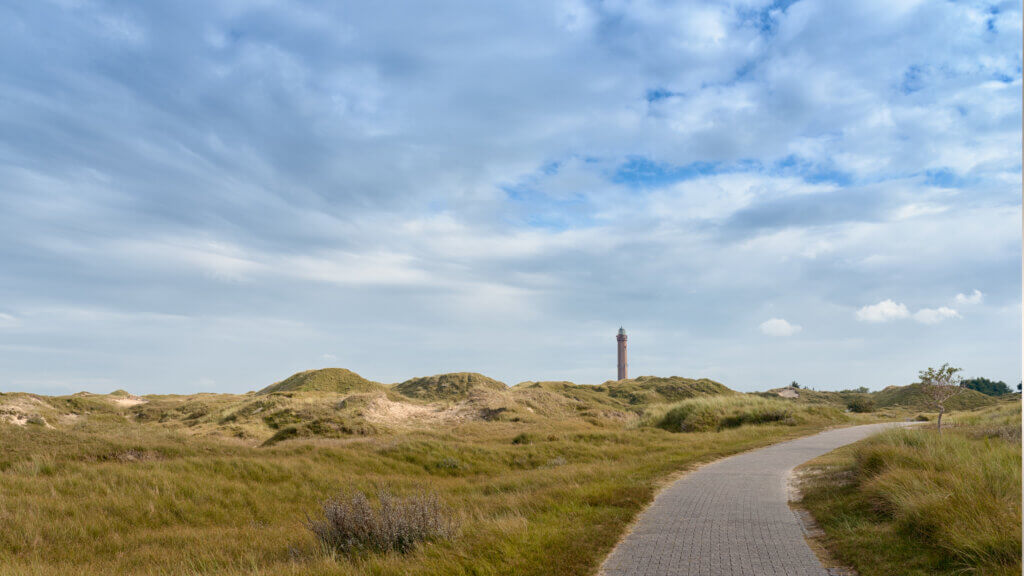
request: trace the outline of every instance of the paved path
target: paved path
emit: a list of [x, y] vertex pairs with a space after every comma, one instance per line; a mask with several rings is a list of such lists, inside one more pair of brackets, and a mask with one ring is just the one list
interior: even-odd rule
[[722, 459], [692, 472], [661, 492], [647, 510], [642, 513], [632, 531], [613, 551], [603, 565], [601, 574], [613, 576], [827, 576], [827, 572], [805, 542], [800, 523], [787, 504], [786, 480], [793, 468], [808, 460], [864, 438], [893, 424], [875, 424], [833, 430]]

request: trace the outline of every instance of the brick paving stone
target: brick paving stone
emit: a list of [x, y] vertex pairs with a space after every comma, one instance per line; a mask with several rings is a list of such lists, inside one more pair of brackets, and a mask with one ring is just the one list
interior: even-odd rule
[[662, 491], [641, 515], [632, 530], [607, 558], [599, 573], [605, 576], [829, 576], [805, 541], [800, 522], [788, 505], [786, 483], [792, 469], [806, 461], [873, 434], [893, 424], [874, 424], [832, 430], [719, 460], [690, 473]]

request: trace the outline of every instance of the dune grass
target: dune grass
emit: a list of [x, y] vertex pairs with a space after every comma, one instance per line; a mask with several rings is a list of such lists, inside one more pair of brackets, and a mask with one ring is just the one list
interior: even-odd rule
[[652, 426], [673, 432], [707, 432], [739, 427], [745, 425], [774, 424], [792, 426], [847, 422], [852, 418], [833, 406], [817, 404], [800, 404], [776, 398], [767, 398], [756, 395], [742, 394], [691, 398], [676, 403], [652, 407], [645, 412], [640, 421], [641, 425]]
[[[204, 436], [110, 417], [59, 429], [30, 425], [0, 427], [0, 566], [4, 575], [106, 574], [203, 575], [507, 574], [542, 575], [592, 574], [634, 517], [672, 474], [715, 458], [813, 432], [824, 423], [770, 424], [678, 435], [654, 427], [596, 426], [581, 420], [526, 423], [491, 421], [343, 439], [301, 439], [266, 447], [223, 436]], [[303, 524], [327, 499], [344, 491], [378, 494], [382, 489], [398, 498], [427, 493], [435, 495], [461, 528], [453, 538], [420, 543], [409, 552], [368, 553], [352, 557], [328, 551]]]
[[802, 505], [810, 510], [827, 535], [825, 545], [840, 560], [854, 567], [863, 576], [980, 574], [990, 576], [1021, 574], [1021, 486], [1020, 398], [977, 411], [955, 414], [941, 435], [929, 424], [913, 429], [892, 430], [812, 461], [805, 467], [813, 476], [805, 485]]

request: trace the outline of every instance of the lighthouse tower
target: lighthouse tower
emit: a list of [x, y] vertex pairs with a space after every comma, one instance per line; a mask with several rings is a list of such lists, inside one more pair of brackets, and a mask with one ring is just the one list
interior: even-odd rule
[[618, 352], [618, 373], [617, 371], [618, 380], [623, 380], [628, 378], [627, 347], [627, 336], [625, 331], [621, 326], [616, 337]]

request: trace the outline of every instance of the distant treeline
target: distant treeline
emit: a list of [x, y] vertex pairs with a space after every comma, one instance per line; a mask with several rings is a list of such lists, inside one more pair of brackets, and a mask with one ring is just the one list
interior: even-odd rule
[[1001, 396], [1012, 392], [1011, 388], [1003, 381], [993, 381], [986, 378], [974, 378], [970, 379], [966, 379], [962, 382], [962, 386], [982, 393], [991, 396]]

